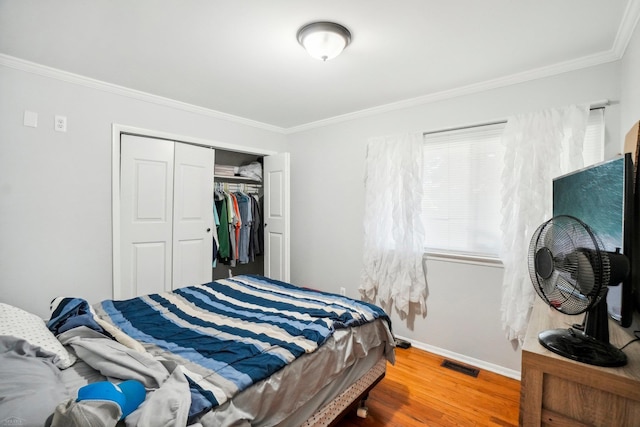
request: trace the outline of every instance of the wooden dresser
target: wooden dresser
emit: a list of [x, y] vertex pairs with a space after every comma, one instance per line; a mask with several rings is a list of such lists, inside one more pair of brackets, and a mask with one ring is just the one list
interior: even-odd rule
[[[543, 330], [569, 327], [572, 323], [581, 323], [583, 316], [566, 316], [547, 306], [540, 298], [536, 298], [522, 352], [522, 373], [520, 407], [520, 426], [613, 426], [617, 427], [640, 426], [640, 342], [634, 342], [623, 350], [628, 358], [628, 365], [618, 368], [608, 368], [593, 366], [573, 361], [549, 351], [538, 343], [538, 333]], [[611, 319], [609, 324], [610, 342], [619, 348], [634, 338], [633, 331], [640, 328], [640, 323], [637, 312], [630, 328], [622, 328]]]

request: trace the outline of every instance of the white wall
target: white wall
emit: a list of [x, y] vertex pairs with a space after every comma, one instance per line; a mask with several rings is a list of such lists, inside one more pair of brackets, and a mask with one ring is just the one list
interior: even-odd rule
[[622, 87], [620, 99], [621, 107], [621, 134], [623, 138], [636, 121], [640, 121], [640, 29], [637, 25], [622, 60], [621, 73], [621, 85]]
[[[622, 144], [619, 129], [619, 61], [551, 77], [428, 104], [351, 120], [289, 135], [289, 149], [291, 153], [292, 233], [291, 252], [292, 282], [334, 292], [345, 286], [348, 296], [357, 297], [362, 260], [362, 223], [364, 204], [364, 162], [367, 137], [416, 131], [429, 131], [505, 119], [512, 114], [539, 110], [548, 107], [609, 99], [616, 102], [606, 108], [607, 134], [607, 153], [610, 157], [618, 152]], [[397, 334], [414, 340], [424, 347], [469, 358], [510, 374], [520, 371], [520, 351], [505, 339], [500, 320], [500, 304], [502, 268], [431, 260], [427, 262], [429, 289], [427, 318], [417, 317], [404, 322], [393, 312], [394, 329]]]
[[[112, 172], [112, 123], [120, 124], [226, 143], [283, 151], [286, 139], [282, 133], [140, 100], [0, 65], [0, 300], [48, 318], [48, 302], [55, 296], [77, 296], [95, 302], [112, 297], [112, 255], [111, 194]], [[52, 129], [55, 114], [65, 115], [68, 120], [68, 131], [60, 134]], [[25, 109], [38, 113], [38, 128], [23, 127], [23, 116]]]

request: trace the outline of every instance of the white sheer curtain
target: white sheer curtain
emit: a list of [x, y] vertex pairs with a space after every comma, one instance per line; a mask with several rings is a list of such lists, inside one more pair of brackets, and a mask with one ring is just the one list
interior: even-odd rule
[[366, 158], [363, 270], [359, 289], [363, 298], [373, 302], [377, 297], [381, 306], [388, 310], [394, 305], [400, 314], [406, 316], [412, 303], [417, 303], [422, 314], [426, 313], [427, 286], [422, 261], [424, 249], [424, 231], [421, 219], [421, 206], [423, 191], [423, 137], [421, 133], [371, 138], [368, 142]]
[[552, 182], [553, 178], [583, 167], [582, 149], [589, 113], [589, 105], [571, 106], [515, 116], [508, 119], [503, 135], [505, 147], [505, 167], [502, 178], [502, 211], [503, 217], [501, 227], [503, 237], [501, 258], [504, 265], [504, 275], [501, 306], [503, 326], [509, 339], [523, 341], [526, 331], [530, 309], [534, 301], [535, 293], [528, 273], [528, 250], [531, 237], [537, 227], [552, 216]]

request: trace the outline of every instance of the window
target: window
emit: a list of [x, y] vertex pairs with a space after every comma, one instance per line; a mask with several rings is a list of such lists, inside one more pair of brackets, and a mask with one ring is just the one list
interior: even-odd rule
[[[500, 227], [501, 219], [501, 176], [503, 169], [504, 148], [501, 142], [501, 135], [506, 123], [500, 123], [424, 134], [424, 198], [422, 204], [422, 215], [426, 238], [425, 249], [426, 253], [498, 259], [501, 239]], [[585, 139], [584, 160], [585, 166], [602, 161], [604, 157], [604, 109], [591, 110]]]

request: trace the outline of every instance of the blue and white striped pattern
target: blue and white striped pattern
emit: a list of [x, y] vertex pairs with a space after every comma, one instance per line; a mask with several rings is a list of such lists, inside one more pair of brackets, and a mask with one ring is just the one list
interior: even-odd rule
[[98, 312], [132, 338], [143, 343], [150, 353], [177, 362], [192, 381], [208, 393], [213, 406], [221, 404], [238, 392], [274, 373], [303, 354], [315, 351], [336, 329], [359, 325], [380, 318], [388, 319], [387, 315], [377, 306], [343, 297], [301, 288], [259, 276], [238, 276], [201, 285], [187, 287], [159, 294], [154, 294], [123, 301], [103, 301]]

